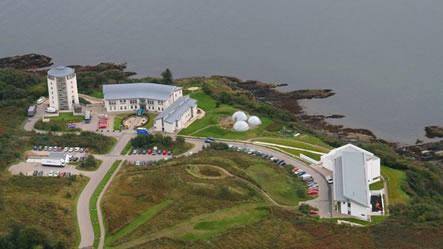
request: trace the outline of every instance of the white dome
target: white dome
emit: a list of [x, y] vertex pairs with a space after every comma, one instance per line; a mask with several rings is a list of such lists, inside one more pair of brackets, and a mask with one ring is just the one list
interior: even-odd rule
[[235, 121], [246, 121], [247, 119], [247, 114], [246, 116], [245, 112], [241, 111], [239, 111], [235, 112], [232, 116], [232, 119]]
[[249, 117], [248, 121], [249, 125], [253, 125], [256, 126], [261, 124], [261, 120], [256, 116], [252, 116], [250, 117]]
[[236, 131], [245, 131], [249, 130], [249, 124], [244, 121], [238, 121], [234, 124], [233, 129]]

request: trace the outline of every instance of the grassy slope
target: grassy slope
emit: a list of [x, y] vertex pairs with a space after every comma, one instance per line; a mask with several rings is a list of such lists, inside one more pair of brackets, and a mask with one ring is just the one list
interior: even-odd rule
[[164, 208], [173, 202], [172, 200], [166, 200], [156, 205], [145, 210], [140, 216], [136, 218], [130, 223], [115, 233], [110, 235], [106, 233], [106, 238], [105, 242], [106, 244], [110, 244], [116, 240], [117, 240], [132, 232], [138, 228], [141, 225], [149, 220], [154, 216], [157, 214]]
[[[10, 176], [0, 176], [1, 193], [0, 224], [0, 233], [6, 232], [11, 224], [18, 223], [36, 227], [38, 230], [52, 234], [53, 238], [61, 239], [65, 241], [69, 248], [73, 247], [78, 238], [76, 230], [75, 205], [75, 200], [88, 180], [86, 177], [76, 177], [76, 181], [71, 181], [66, 178], [48, 177]], [[68, 197], [68, 191], [72, 197]]]
[[263, 142], [277, 144], [282, 145], [310, 150], [320, 152], [326, 153], [329, 152], [329, 149], [318, 146], [310, 145], [312, 144], [307, 144], [307, 142], [301, 142], [298, 140], [293, 139], [275, 138], [258, 138], [253, 140]]
[[91, 216], [91, 221], [93, 225], [94, 234], [95, 236], [95, 240], [93, 246], [93, 248], [97, 248], [98, 244], [100, 240], [100, 233], [101, 235], [100, 228], [98, 219], [97, 208], [96, 210], [97, 205], [97, 201], [100, 194], [103, 190], [104, 187], [112, 175], [121, 163], [121, 160], [116, 160], [113, 164], [109, 170], [105, 175], [95, 190], [90, 200], [89, 204], [89, 208]]
[[321, 155], [308, 152], [299, 150], [285, 148], [275, 147], [278, 149], [284, 151], [297, 157], [301, 156], [300, 155], [300, 154], [304, 154], [304, 155], [309, 157], [315, 160], [319, 161], [321, 159]]
[[370, 190], [380, 190], [384, 188], [384, 184], [383, 180], [380, 180], [380, 181], [373, 183], [369, 185]]
[[264, 191], [265, 190], [270, 196], [279, 203], [285, 205], [292, 205], [296, 206], [301, 199], [298, 194], [297, 189], [293, 187], [296, 183], [296, 179], [282, 172], [267, 165], [263, 164], [254, 164], [246, 169], [246, 174], [256, 181]]
[[401, 188], [401, 186], [407, 179], [406, 173], [403, 171], [394, 169], [384, 166], [381, 167], [382, 174], [387, 182], [388, 188], [388, 192], [389, 202], [390, 204], [394, 204], [405, 203], [409, 201], [409, 197]]

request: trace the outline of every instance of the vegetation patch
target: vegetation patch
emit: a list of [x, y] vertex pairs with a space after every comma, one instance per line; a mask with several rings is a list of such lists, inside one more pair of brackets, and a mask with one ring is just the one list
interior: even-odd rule
[[385, 166], [381, 166], [381, 172], [387, 183], [388, 189], [388, 193], [389, 203], [392, 204], [398, 204], [402, 203], [404, 204], [408, 202], [409, 200], [409, 196], [402, 190], [402, 186], [407, 179], [406, 174], [404, 171], [393, 169]]
[[302, 154], [313, 159], [317, 161], [320, 161], [321, 159], [321, 155], [305, 151], [293, 149], [278, 147], [276, 147], [277, 150], [281, 150], [286, 152], [294, 156], [299, 157], [300, 157], [300, 154]]
[[97, 248], [98, 245], [100, 240], [100, 234], [101, 234], [98, 217], [97, 208], [96, 209], [97, 205], [98, 198], [100, 194], [111, 177], [112, 175], [121, 163], [121, 160], [116, 160], [113, 164], [94, 191], [93, 195], [92, 195], [89, 203], [89, 207], [91, 218], [91, 222], [92, 222], [95, 239], [94, 241], [93, 248]]
[[72, 132], [81, 131], [81, 129], [79, 128], [68, 128], [68, 124], [71, 124], [76, 125], [76, 123], [83, 122], [84, 118], [84, 116], [80, 115], [73, 115], [73, 113], [67, 112], [61, 112], [63, 113], [59, 113], [59, 116], [51, 117], [49, 122], [43, 122], [42, 119], [39, 120], [35, 123], [34, 128], [39, 130], [52, 131], [61, 131], [65, 132], [69, 131]]
[[222, 171], [213, 166], [207, 165], [187, 165], [186, 168], [187, 172], [193, 176], [205, 179], [221, 179], [226, 177], [227, 175]]
[[178, 137], [174, 140], [168, 136], [164, 136], [160, 134], [152, 135], [147, 135], [143, 134], [131, 139], [128, 143], [131, 143], [132, 147], [136, 149], [150, 149], [156, 146], [160, 150], [172, 150], [175, 155], [179, 155], [193, 148], [195, 144], [186, 143], [184, 137]]
[[262, 142], [275, 144], [298, 148], [315, 151], [325, 153], [329, 152], [329, 149], [324, 147], [313, 144], [312, 144], [298, 140], [293, 139], [277, 138], [258, 138], [253, 140], [256, 141]]
[[382, 179], [380, 179], [380, 180], [369, 185], [370, 190], [380, 190], [384, 188], [384, 183]]

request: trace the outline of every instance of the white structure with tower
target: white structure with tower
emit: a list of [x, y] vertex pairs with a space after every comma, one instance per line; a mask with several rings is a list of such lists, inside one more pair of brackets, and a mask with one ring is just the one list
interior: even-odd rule
[[74, 111], [74, 105], [79, 105], [79, 100], [77, 87], [77, 83], [75, 71], [73, 68], [62, 66], [57, 66], [52, 68], [48, 71], [47, 80], [48, 84], [49, 104], [50, 107], [54, 108], [58, 111]]

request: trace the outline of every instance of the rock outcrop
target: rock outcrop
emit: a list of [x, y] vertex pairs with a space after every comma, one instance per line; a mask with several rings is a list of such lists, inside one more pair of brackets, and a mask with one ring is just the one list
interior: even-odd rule
[[13, 57], [8, 57], [0, 58], [0, 67], [9, 67], [19, 69], [35, 69], [47, 67], [53, 65], [52, 60], [50, 57], [38, 54], [32, 53], [31, 54], [12, 56]]
[[425, 126], [426, 136], [426, 137], [431, 138], [442, 138], [443, 136], [443, 128], [438, 126], [427, 126], [426, 128]]

